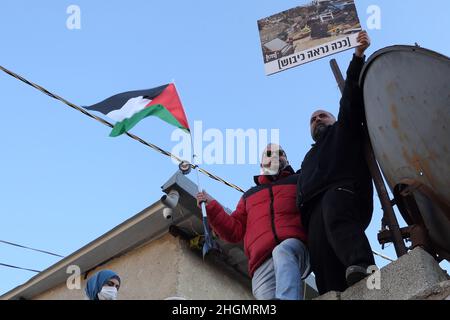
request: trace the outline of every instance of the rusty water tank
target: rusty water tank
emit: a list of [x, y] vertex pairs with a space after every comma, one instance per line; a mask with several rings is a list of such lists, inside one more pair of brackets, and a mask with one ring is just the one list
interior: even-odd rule
[[419, 211], [433, 244], [449, 253], [450, 247], [450, 59], [444, 55], [416, 46], [391, 46], [378, 51], [369, 58], [362, 72], [360, 82], [363, 92], [368, 130], [377, 161], [389, 186], [393, 192], [399, 184], [415, 182], [416, 186], [414, 197]]

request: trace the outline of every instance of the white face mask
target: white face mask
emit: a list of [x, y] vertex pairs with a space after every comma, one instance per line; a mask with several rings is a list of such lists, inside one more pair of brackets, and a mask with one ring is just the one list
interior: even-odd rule
[[[271, 144], [266, 147], [263, 153], [261, 164], [261, 175], [269, 175], [274, 176], [279, 174], [289, 163], [288, 163], [286, 155], [279, 145], [275, 144]], [[270, 161], [270, 167], [268, 165]], [[269, 149], [270, 146], [270, 151]]]
[[102, 292], [99, 292], [97, 296], [98, 296], [99, 300], [117, 300], [117, 295], [118, 293], [117, 288], [109, 286], [104, 286], [101, 291]]
[[281, 157], [275, 156], [271, 158], [264, 158], [263, 161], [266, 162], [271, 161], [271, 163], [269, 167], [264, 167], [266, 166], [262, 165], [261, 170], [261, 175], [278, 175], [282, 170], [286, 168], [289, 164], [285, 157]]
[[270, 167], [263, 167], [261, 170], [261, 175], [277, 175], [279, 172], [278, 166], [275, 166], [278, 168], [272, 168], [272, 166]]

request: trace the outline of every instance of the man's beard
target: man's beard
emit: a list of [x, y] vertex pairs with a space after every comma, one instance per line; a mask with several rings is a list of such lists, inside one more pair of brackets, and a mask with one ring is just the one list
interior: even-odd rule
[[322, 123], [319, 123], [315, 128], [313, 132], [313, 136], [312, 137], [315, 142], [319, 141], [318, 140], [326, 130], [327, 130], [328, 126]]

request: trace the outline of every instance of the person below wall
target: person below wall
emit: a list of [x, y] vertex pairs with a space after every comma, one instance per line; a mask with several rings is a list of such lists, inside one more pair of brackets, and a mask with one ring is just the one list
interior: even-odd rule
[[87, 282], [85, 290], [86, 296], [91, 300], [117, 300], [118, 292], [121, 284], [121, 280], [119, 276], [114, 272], [110, 270], [103, 270], [94, 274]]

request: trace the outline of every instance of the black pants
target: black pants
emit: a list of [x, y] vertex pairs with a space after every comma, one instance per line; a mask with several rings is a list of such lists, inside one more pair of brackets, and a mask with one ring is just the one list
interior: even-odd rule
[[307, 205], [306, 214], [302, 213], [304, 225], [308, 228], [308, 245], [310, 253], [311, 265], [316, 278], [316, 282], [320, 295], [330, 291], [344, 291], [347, 287], [345, 275], [346, 268], [352, 265], [370, 266], [375, 264], [370, 245], [364, 231], [368, 227], [373, 213], [360, 208], [368, 207], [361, 202], [350, 187], [333, 187]]

